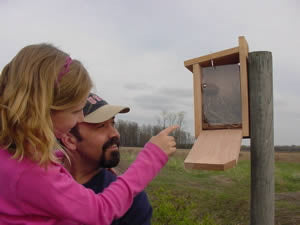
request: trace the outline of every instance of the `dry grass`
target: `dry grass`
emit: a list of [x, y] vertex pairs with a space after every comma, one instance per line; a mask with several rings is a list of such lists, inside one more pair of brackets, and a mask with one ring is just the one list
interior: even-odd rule
[[[275, 152], [275, 161], [278, 162], [285, 162], [300, 163], [300, 152]], [[239, 160], [250, 160], [250, 152], [240, 152]]]
[[[300, 152], [275, 152], [275, 161], [278, 162], [285, 162], [300, 163]], [[122, 146], [121, 151], [129, 153], [137, 153], [142, 149], [139, 147], [123, 147]], [[185, 158], [187, 155], [189, 151], [190, 150], [184, 149], [177, 149], [177, 150], [174, 156], [176, 157], [180, 157]], [[239, 160], [250, 160], [250, 152], [245, 151], [241, 151], [239, 156]]]
[[[240, 153], [238, 165], [234, 168], [227, 171], [212, 171], [186, 170], [183, 166], [183, 162], [189, 151], [182, 149], [178, 149], [166, 166], [155, 180], [153, 180], [146, 190], [154, 207], [153, 225], [162, 225], [169, 224], [176, 225], [180, 224], [189, 225], [237, 225], [235, 224], [245, 225], [249, 224], [250, 196], [250, 152], [242, 151]], [[300, 152], [275, 152], [275, 225], [300, 225], [300, 157]], [[128, 147], [122, 147], [120, 151], [123, 156], [119, 167], [119, 171], [124, 172], [142, 148]]]

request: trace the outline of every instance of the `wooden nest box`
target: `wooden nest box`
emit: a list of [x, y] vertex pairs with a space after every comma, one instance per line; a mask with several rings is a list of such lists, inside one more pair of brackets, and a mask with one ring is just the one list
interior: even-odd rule
[[248, 92], [247, 60], [248, 56], [248, 45], [245, 37], [239, 37], [239, 46], [193, 59], [188, 60], [184, 62], [185, 67], [193, 73], [194, 103], [195, 131], [195, 136], [196, 140], [192, 148], [184, 162], [186, 168], [213, 170], [224, 170], [234, 167], [237, 163], [241, 145], [241, 138], [249, 138], [249, 115]]

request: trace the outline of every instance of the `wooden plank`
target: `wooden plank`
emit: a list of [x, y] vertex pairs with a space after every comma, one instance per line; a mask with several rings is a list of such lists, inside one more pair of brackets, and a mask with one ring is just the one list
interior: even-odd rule
[[211, 66], [211, 62], [212, 58], [214, 61], [214, 65], [221, 65], [230, 64], [234, 64], [239, 62], [239, 47], [235, 47], [233, 48], [232, 48], [221, 51], [207, 55], [192, 59], [184, 61], [184, 66], [190, 70], [192, 73], [193, 71], [193, 65], [196, 64], [200, 64], [200, 66], [204, 67]]
[[194, 92], [194, 109], [195, 127], [195, 137], [196, 139], [199, 135], [202, 129], [202, 100], [201, 81], [201, 68], [199, 64], [194, 64], [193, 67], [193, 82], [194, 88], [193, 86]]
[[239, 48], [240, 68], [240, 74], [241, 90], [242, 110], [242, 123], [243, 137], [248, 137], [250, 136], [249, 125], [249, 106], [248, 85], [247, 65], [248, 55], [248, 45], [246, 39], [242, 36], [240, 37], [239, 38]]
[[225, 129], [223, 130], [206, 130], [201, 132], [184, 162], [186, 168], [198, 169], [213, 170], [223, 170], [231, 168], [235, 166], [237, 162], [240, 150], [241, 141], [242, 137], [242, 129]]
[[251, 135], [251, 225], [274, 225], [275, 209], [275, 205], [274, 200], [275, 196], [274, 171], [274, 132], [273, 109], [273, 91], [272, 58], [272, 52], [251, 52], [249, 55], [249, 89], [250, 93]]

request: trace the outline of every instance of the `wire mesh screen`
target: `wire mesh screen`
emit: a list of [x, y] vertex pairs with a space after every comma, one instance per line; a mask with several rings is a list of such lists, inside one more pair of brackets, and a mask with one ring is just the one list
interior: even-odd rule
[[210, 67], [206, 67], [202, 69], [202, 88], [203, 125], [203, 129], [231, 128], [237, 128], [241, 127], [241, 101], [240, 78], [239, 64], [232, 64], [230, 65]]

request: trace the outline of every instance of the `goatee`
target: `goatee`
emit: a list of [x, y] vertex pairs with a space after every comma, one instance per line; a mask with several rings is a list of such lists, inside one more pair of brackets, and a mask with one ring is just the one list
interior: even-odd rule
[[117, 137], [113, 137], [104, 144], [103, 146], [101, 158], [99, 164], [100, 167], [105, 168], [111, 168], [115, 167], [119, 164], [120, 160], [120, 155], [119, 150], [115, 150], [111, 151], [108, 157], [106, 157], [106, 154], [105, 154], [108, 148], [114, 145], [116, 145], [119, 149], [120, 143], [120, 139]]

